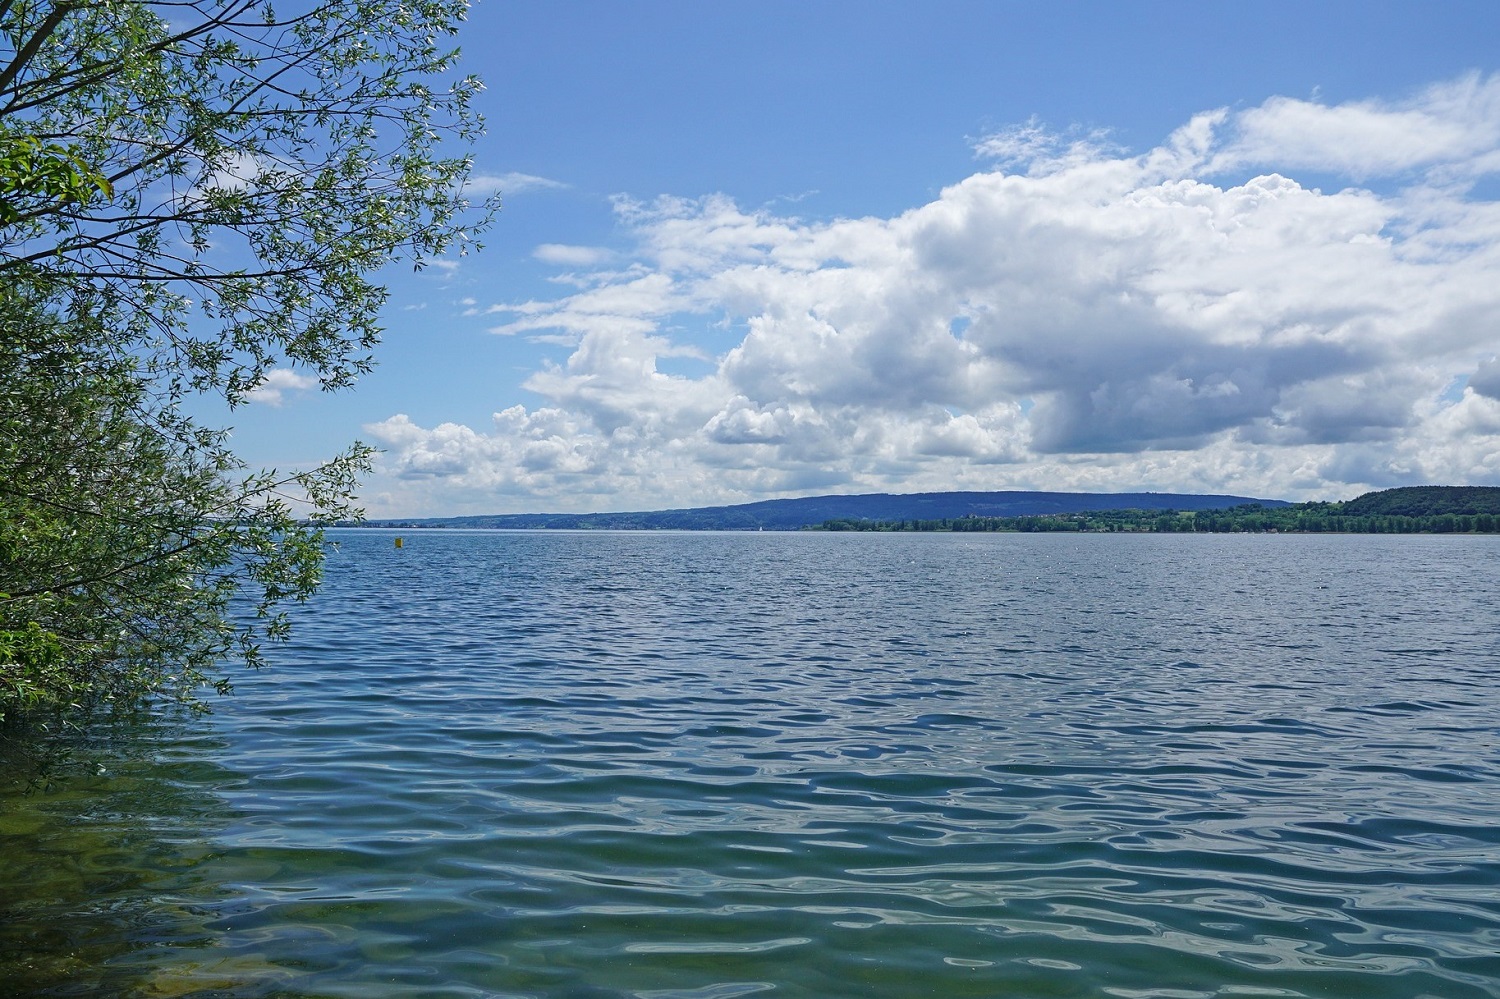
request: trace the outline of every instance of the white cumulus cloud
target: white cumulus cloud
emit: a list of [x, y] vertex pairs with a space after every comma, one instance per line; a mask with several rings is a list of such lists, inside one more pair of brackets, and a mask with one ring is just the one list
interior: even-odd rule
[[259, 384], [245, 396], [247, 401], [278, 407], [284, 403], [289, 395], [314, 389], [319, 385], [318, 378], [284, 368], [274, 368], [269, 370]]
[[[567, 343], [572, 355], [527, 380], [546, 405], [504, 408], [491, 428], [419, 427], [398, 416], [370, 429], [390, 447], [386, 469], [424, 494], [486, 509], [586, 509], [698, 504], [819, 490], [964, 488], [1167, 489], [1323, 498], [1401, 482], [1500, 482], [1500, 382], [1494, 357], [1500, 337], [1500, 205], [1470, 196], [1467, 184], [1500, 165], [1500, 79], [1469, 76], [1403, 99], [1331, 105], [1279, 97], [1245, 110], [1205, 110], [1153, 149], [1130, 155], [1093, 136], [1050, 137], [1035, 121], [975, 143], [1001, 164], [952, 184], [935, 199], [892, 218], [806, 220], [743, 208], [726, 196], [616, 202], [618, 220], [637, 247], [628, 265], [569, 246], [537, 251], [538, 259], [572, 268], [573, 293], [496, 308], [509, 316], [495, 331]], [[709, 356], [686, 331], [710, 326], [733, 336]], [[695, 375], [664, 374], [657, 362], [686, 356], [702, 361]], [[1347, 177], [1347, 187], [1324, 190], [1328, 174]]]

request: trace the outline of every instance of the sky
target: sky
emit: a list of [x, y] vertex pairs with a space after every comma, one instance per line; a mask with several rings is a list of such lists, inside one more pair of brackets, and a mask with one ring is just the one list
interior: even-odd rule
[[488, 133], [473, 150], [475, 195], [499, 191], [504, 205], [478, 254], [388, 269], [387, 332], [375, 371], [346, 392], [319, 394], [304, 371], [278, 370], [251, 402], [223, 416], [242, 455], [256, 466], [307, 467], [358, 438], [382, 449], [361, 498], [371, 517], [677, 508], [831, 493], [1022, 489], [1223, 493], [1295, 500], [1340, 499], [1403, 484], [1500, 484], [1500, 5], [1492, 2], [1024, 3], [972, 0], [716, 0], [481, 0], [460, 34], [464, 70], [482, 75]]

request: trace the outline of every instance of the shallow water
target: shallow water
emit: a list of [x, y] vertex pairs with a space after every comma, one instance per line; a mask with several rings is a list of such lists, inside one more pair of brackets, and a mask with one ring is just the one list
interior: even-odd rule
[[245, 677], [209, 721], [119, 734], [100, 775], [53, 794], [0, 798], [0, 994], [230, 996], [1117, 996], [1496, 997], [1500, 982], [1500, 539], [1451, 537], [409, 533], [397, 551], [388, 532], [344, 532], [326, 584], [272, 670]]

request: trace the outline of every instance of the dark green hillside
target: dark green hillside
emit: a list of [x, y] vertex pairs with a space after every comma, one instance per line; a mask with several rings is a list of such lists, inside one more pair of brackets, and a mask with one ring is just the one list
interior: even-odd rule
[[1037, 532], [1222, 533], [1295, 533], [1486, 534], [1500, 532], [1500, 487], [1415, 487], [1370, 493], [1348, 502], [1312, 502], [1272, 506], [1259, 502], [1214, 509], [1155, 509], [1127, 508], [1014, 516], [975, 516], [888, 520], [829, 519], [820, 529], [835, 531]]
[[1399, 516], [1410, 517], [1454, 515], [1500, 514], [1500, 487], [1464, 486], [1422, 486], [1418, 487], [1404, 487], [1369, 493], [1343, 504], [1342, 513], [1347, 516]]

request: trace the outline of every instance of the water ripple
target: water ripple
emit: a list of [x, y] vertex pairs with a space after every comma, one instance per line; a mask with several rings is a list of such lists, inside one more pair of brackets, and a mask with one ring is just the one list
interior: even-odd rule
[[[1369, 538], [417, 534], [398, 552], [381, 532], [349, 534], [289, 653], [273, 670], [247, 678], [214, 720], [212, 745], [182, 743], [180, 767], [155, 775], [176, 798], [217, 802], [189, 861], [182, 931], [151, 951], [120, 945], [112, 994], [251, 996], [845, 996], [976, 995], [1491, 997], [1500, 993], [1500, 620], [1493, 539]], [[88, 890], [108, 906], [110, 876], [140, 854], [100, 823], [99, 846], [77, 852]], [[38, 851], [53, 825], [32, 807], [4, 817]], [[132, 805], [151, 829], [174, 828], [150, 799]]]

